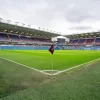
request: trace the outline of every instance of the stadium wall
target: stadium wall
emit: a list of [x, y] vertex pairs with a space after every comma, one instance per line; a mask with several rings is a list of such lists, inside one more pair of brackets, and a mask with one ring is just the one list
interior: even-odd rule
[[[51, 47], [49, 46], [24, 46], [20, 45], [22, 46], [18, 45], [2, 45], [4, 46], [0, 46], [0, 49], [3, 50], [47, 50]], [[55, 46], [55, 50], [62, 50], [60, 49], [67, 50], [100, 50], [100, 46], [65, 46], [59, 47], [61, 46]]]
[[64, 48], [63, 46], [64, 50], [100, 50], [100, 46], [64, 46]]
[[[14, 45], [15, 46], [9, 45], [3, 45], [5, 46], [0, 46], [0, 49], [3, 50], [47, 50], [51, 47], [49, 46], [22, 46], [18, 45], [20, 46]], [[60, 50], [60, 48], [59, 47], [55, 47], [55, 50]]]

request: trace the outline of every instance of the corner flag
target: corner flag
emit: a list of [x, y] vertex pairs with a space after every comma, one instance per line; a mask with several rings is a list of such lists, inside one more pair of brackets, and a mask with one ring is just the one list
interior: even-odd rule
[[50, 51], [53, 56], [54, 51], [54, 45], [51, 45], [50, 49], [49, 47], [49, 53]]
[[77, 48], [76, 44], [74, 47]]

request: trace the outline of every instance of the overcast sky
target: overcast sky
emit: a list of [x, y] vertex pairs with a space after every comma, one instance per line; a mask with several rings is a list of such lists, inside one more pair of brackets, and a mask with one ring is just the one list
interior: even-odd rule
[[82, 33], [83, 32], [97, 31], [100, 30], [100, 0], [0, 0], [0, 18], [2, 18], [5, 20], [12, 20], [12, 22], [17, 22], [24, 23], [27, 25], [33, 25], [30, 27], [39, 27], [47, 29], [52, 30], [59, 32], [62, 32], [62, 34]]

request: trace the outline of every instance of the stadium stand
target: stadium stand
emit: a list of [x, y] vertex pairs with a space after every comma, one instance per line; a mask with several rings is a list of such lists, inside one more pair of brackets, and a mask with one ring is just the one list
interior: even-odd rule
[[73, 45], [77, 44], [79, 40], [71, 40], [69, 43], [69, 45]]
[[86, 41], [86, 45], [90, 45], [95, 42], [95, 39], [87, 39]]
[[0, 41], [9, 41], [9, 39], [7, 35], [7, 34], [0, 33]]
[[10, 41], [11, 40], [15, 42], [19, 42], [20, 40], [19, 36], [15, 35], [8, 35]]
[[95, 40], [95, 44], [98, 45], [100, 45], [100, 38], [96, 38]]
[[19, 44], [19, 42], [23, 43], [21, 42], [26, 43], [35, 44], [33, 43], [38, 44], [42, 44], [40, 45], [45, 44], [51, 44], [52, 43], [50, 39], [46, 39], [36, 38], [29, 38], [24, 36], [16, 35], [8, 34], [4, 33], [0, 33], [0, 41], [5, 41], [18, 42]]
[[78, 41], [78, 45], [84, 45], [86, 41], [86, 39], [81, 39]]
[[[49, 32], [39, 30], [30, 28], [22, 27], [23, 26], [18, 26], [6, 23], [4, 23], [0, 22], [0, 44], [1, 44], [0, 48], [3, 49], [9, 49], [18, 50], [16, 49], [23, 50], [23, 49], [30, 50], [35, 50], [40, 49], [40, 50], [44, 49], [42, 50], [47, 50], [48, 48], [52, 43], [51, 38], [53, 37], [60, 36], [60, 34]], [[57, 50], [61, 49], [74, 50], [78, 49], [81, 50], [100, 50], [100, 32], [89, 32], [91, 33], [86, 33], [70, 35], [68, 35], [64, 36], [70, 39], [69, 43], [63, 42], [64, 41], [60, 42], [57, 42], [56, 44], [56, 48]]]

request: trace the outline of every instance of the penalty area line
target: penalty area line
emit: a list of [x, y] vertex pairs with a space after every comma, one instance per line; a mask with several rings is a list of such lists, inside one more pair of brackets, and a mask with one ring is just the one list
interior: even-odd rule
[[0, 57], [0, 58], [8, 61], [14, 63], [28, 68], [36, 71], [42, 73], [46, 75], [53, 75], [49, 73], [47, 73], [45, 72], [31, 67], [17, 62], [3, 57]]
[[91, 63], [95, 61], [100, 60], [100, 58], [96, 58], [98, 59], [95, 59], [91, 61], [78, 65], [71, 68], [66, 69], [55, 73], [52, 75], [57, 75], [70, 70], [73, 69], [74, 69], [81, 66]]

